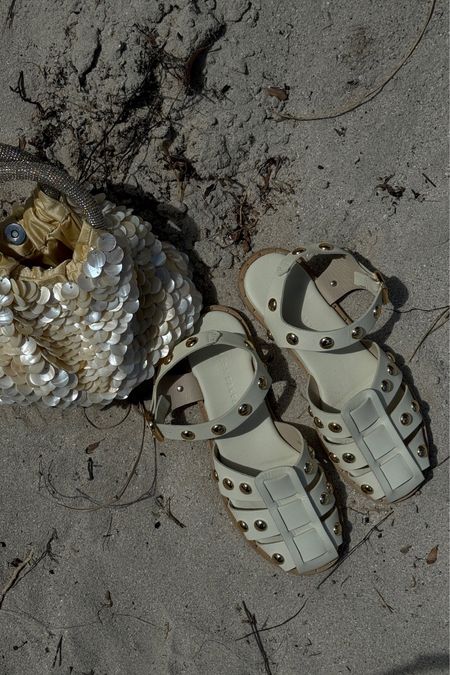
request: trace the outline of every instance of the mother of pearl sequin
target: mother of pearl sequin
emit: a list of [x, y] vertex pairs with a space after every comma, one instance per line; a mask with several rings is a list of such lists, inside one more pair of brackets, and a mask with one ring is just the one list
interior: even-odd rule
[[87, 406], [109, 402], [115, 398], [126, 398], [134, 387], [153, 376], [156, 364], [170, 352], [178, 341], [190, 334], [201, 309], [201, 298], [192, 281], [187, 257], [170, 244], [160, 241], [154, 234], [149, 223], [134, 215], [131, 209], [115, 205], [98, 194], [96, 200], [101, 206], [109, 231], [92, 231], [90, 248], [77, 258], [81, 263], [77, 276], [45, 282], [16, 275], [14, 280], [0, 273], [0, 403], [27, 405], [38, 401], [49, 407]]

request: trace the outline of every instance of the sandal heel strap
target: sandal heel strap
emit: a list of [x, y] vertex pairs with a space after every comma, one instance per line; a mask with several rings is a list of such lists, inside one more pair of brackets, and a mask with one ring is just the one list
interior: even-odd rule
[[[278, 273], [271, 285], [264, 315], [265, 322], [279, 347], [289, 347], [298, 344], [303, 351], [334, 351], [346, 348], [372, 331], [381, 312], [381, 306], [387, 302], [387, 289], [379, 272], [372, 272], [358, 261], [350, 252], [323, 242], [319, 244], [308, 244], [286, 255], [278, 267]], [[356, 320], [337, 329], [324, 332], [292, 325], [283, 320], [281, 311], [286, 280], [295, 264], [311, 260], [315, 255], [341, 256], [333, 260], [325, 271], [314, 281], [319, 291], [329, 304], [333, 304], [342, 297], [353, 291], [365, 289], [373, 295], [373, 300], [365, 312]]]

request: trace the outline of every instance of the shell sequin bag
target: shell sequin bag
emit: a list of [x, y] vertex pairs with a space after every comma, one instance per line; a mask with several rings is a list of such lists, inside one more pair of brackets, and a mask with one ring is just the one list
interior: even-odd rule
[[201, 307], [201, 298], [191, 279], [187, 256], [155, 236], [150, 225], [125, 207], [118, 207], [99, 195], [94, 198], [64, 172], [12, 147], [0, 144], [0, 182], [11, 180], [34, 180], [38, 186], [26, 204], [13, 209], [11, 215], [0, 223], [0, 403], [25, 405], [40, 401], [49, 406], [89, 405], [106, 403], [116, 398], [126, 398], [134, 387], [153, 376], [157, 363], [167, 356], [176, 343], [191, 333]]

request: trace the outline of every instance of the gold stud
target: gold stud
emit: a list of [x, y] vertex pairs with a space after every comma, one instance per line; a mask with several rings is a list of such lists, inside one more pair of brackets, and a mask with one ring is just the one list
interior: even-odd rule
[[257, 530], [262, 531], [266, 530], [267, 528], [267, 523], [264, 521], [259, 519], [255, 521], [254, 525]]
[[234, 488], [234, 484], [232, 480], [228, 478], [224, 478], [222, 482], [223, 486], [228, 490], [232, 490]]
[[240, 491], [245, 494], [250, 494], [252, 493], [252, 489], [250, 485], [247, 483], [241, 483], [239, 487]]
[[268, 388], [268, 384], [266, 378], [262, 377], [261, 376], [258, 380], [258, 387], [263, 390], [267, 389]]
[[323, 428], [324, 426], [323, 422], [318, 417], [314, 417], [314, 419], [313, 421], [315, 426], [319, 428]]
[[329, 501], [329, 495], [326, 493], [322, 493], [319, 498], [320, 504], [324, 505], [328, 503]]
[[342, 427], [338, 423], [332, 422], [328, 424], [328, 426], [329, 430], [335, 433], [339, 433], [342, 431]]
[[192, 347], [193, 346], [198, 342], [198, 338], [196, 337], [191, 337], [187, 339], [185, 343], [188, 348]]
[[164, 359], [163, 357], [163, 364], [168, 365], [172, 361], [173, 357], [173, 355], [172, 354], [168, 354]]
[[332, 250], [333, 246], [327, 242], [320, 242], [319, 244], [319, 248], [322, 250]]
[[335, 287], [337, 286], [337, 281], [335, 280], [331, 280], [330, 282], [330, 286]]
[[272, 557], [273, 560], [278, 564], [283, 564], [285, 559], [284, 558], [282, 555], [278, 553], [274, 553]]
[[329, 455], [330, 459], [335, 463], [339, 463], [340, 460], [338, 456], [334, 453], [330, 452]]
[[297, 255], [298, 255], [306, 251], [306, 248], [304, 247], [298, 247], [292, 251], [292, 254]]
[[337, 535], [341, 534], [342, 528], [340, 523], [338, 522], [334, 524], [333, 531], [336, 535]]
[[349, 463], [353, 463], [355, 460], [356, 459], [354, 454], [350, 453], [344, 453], [342, 457], [344, 462]]
[[244, 340], [244, 345], [249, 349], [254, 349], [254, 345], [249, 341], [248, 340]]
[[186, 430], [181, 432], [181, 437], [186, 440], [191, 440], [195, 438], [195, 433], [189, 430]]
[[313, 470], [313, 466], [311, 462], [306, 462], [303, 468], [303, 469], [306, 475], [312, 472]]
[[417, 401], [413, 400], [411, 403], [411, 409], [415, 412], [419, 412], [420, 408], [419, 404]]
[[211, 429], [212, 433], [216, 435], [223, 435], [226, 431], [226, 427], [222, 425], [218, 424], [216, 425], [214, 425]]
[[381, 306], [376, 306], [373, 311], [373, 316], [378, 319], [381, 314], [382, 309]]
[[424, 445], [419, 445], [418, 450], [417, 448], [417, 453], [419, 457], [423, 457], [427, 456], [428, 452], [428, 450], [426, 446]]
[[396, 375], [398, 371], [397, 366], [394, 364], [390, 364], [387, 366], [387, 370], [388, 374], [392, 375]]
[[289, 344], [294, 345], [298, 344], [298, 337], [293, 333], [288, 333], [286, 336], [286, 340]]
[[395, 358], [393, 354], [390, 352], [386, 352], [386, 354], [387, 358], [393, 362], [395, 362]]
[[369, 494], [373, 493], [374, 490], [373, 487], [367, 484], [362, 484], [361, 487], [362, 492], [366, 493], [364, 494]]
[[214, 470], [213, 473], [213, 479], [217, 481], [219, 480], [219, 476], [216, 470]]
[[412, 420], [412, 415], [408, 413], [403, 413], [400, 418], [400, 420], [401, 424], [406, 426], [407, 425], [411, 424]]
[[383, 380], [381, 383], [381, 390], [384, 392], [390, 392], [393, 388], [393, 383], [389, 380]]
[[355, 327], [352, 331], [352, 338], [355, 339], [361, 339], [364, 333], [363, 329], [360, 327]]
[[324, 349], [329, 349], [333, 347], [334, 345], [334, 340], [330, 337], [325, 337], [321, 339], [319, 343], [321, 348]]
[[308, 406], [307, 410], [309, 415], [312, 417], [314, 417], [314, 414], [310, 406]]
[[181, 392], [180, 393], [184, 391], [184, 387], [180, 385], [176, 387], [177, 392]]
[[249, 415], [252, 411], [252, 407], [250, 404], [244, 403], [245, 404], [241, 404], [238, 409], [238, 413], [242, 416], [246, 416]]
[[270, 298], [268, 302], [268, 306], [269, 310], [273, 312], [274, 311], [277, 309], [277, 302], [275, 298]]
[[246, 522], [241, 520], [239, 522], [238, 520], [238, 525], [243, 531], [247, 531], [248, 530], [248, 526]]

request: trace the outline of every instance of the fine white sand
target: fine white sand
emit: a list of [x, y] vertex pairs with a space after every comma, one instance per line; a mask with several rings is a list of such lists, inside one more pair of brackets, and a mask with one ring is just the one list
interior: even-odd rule
[[[388, 78], [408, 53], [425, 23], [429, 3], [346, 0], [338, 3], [241, 0], [99, 2], [6, 0], [0, 6], [1, 141], [16, 144], [23, 138], [29, 150], [62, 162], [68, 171], [130, 204], [154, 223], [155, 230], [191, 255], [198, 283], [208, 302], [216, 300], [242, 309], [237, 290], [237, 272], [248, 251], [275, 245], [293, 249], [304, 241], [328, 240], [357, 251], [387, 277], [392, 302], [384, 313], [376, 338], [398, 354], [406, 376], [415, 383], [431, 431], [434, 468], [430, 479], [416, 496], [393, 508], [375, 506], [336, 479], [346, 514], [350, 549], [369, 536], [332, 574], [303, 578], [285, 574], [262, 559], [245, 542], [229, 518], [211, 475], [210, 451], [205, 443], [157, 445], [157, 476], [153, 443], [147, 432], [142, 459], [119, 507], [108, 505], [128, 477], [141, 443], [143, 418], [135, 408], [119, 426], [127, 408], [88, 411], [100, 430], [90, 426], [82, 411], [1, 408], [0, 487], [0, 589], [6, 589], [0, 611], [0, 675], [165, 675], [348, 674], [393, 675], [446, 673], [447, 669], [447, 500], [448, 404], [446, 325], [431, 333], [410, 363], [410, 356], [442, 310], [429, 311], [447, 305], [446, 111], [445, 4], [439, 0], [424, 37], [406, 64], [371, 101], [339, 117], [333, 116], [363, 100]], [[270, 364], [280, 417], [309, 426], [304, 396], [305, 374], [272, 347]], [[30, 185], [4, 185], [0, 195], [5, 213], [15, 199], [26, 197]], [[246, 619], [243, 602], [256, 617], [267, 664]], [[289, 94], [283, 102], [264, 90], [275, 85]], [[313, 121], [281, 120], [287, 115], [331, 118]], [[438, 545], [437, 561], [427, 565], [427, 555]], [[399, 198], [388, 187], [405, 189]], [[144, 493], [147, 498], [126, 507]], [[304, 427], [314, 445], [314, 433]]]

